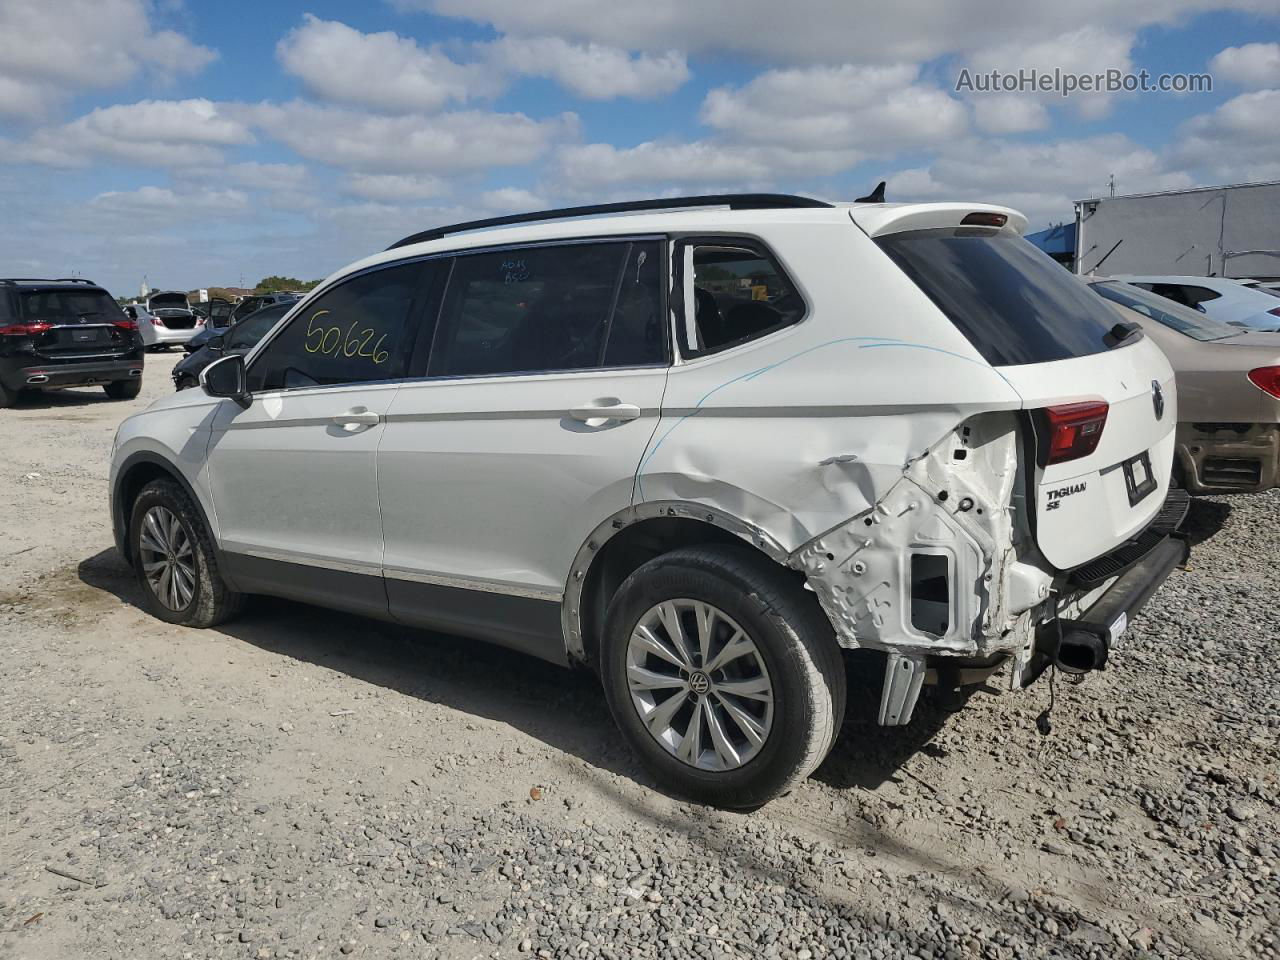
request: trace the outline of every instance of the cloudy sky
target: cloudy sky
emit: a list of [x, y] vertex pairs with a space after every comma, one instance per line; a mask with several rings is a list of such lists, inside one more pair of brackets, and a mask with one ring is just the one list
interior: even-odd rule
[[[976, 199], [1011, 204], [1028, 213], [1034, 229], [1071, 217], [1071, 200], [1104, 192], [1112, 174], [1120, 193], [1280, 178], [1280, 2], [1276, 0], [1076, 0], [896, 0], [890, 3], [814, 0], [372, 0], [357, 4], [309, 0], [0, 0], [0, 275], [88, 275], [118, 294], [133, 292], [145, 275], [155, 287], [251, 284], [267, 273], [317, 278], [410, 232], [442, 222], [557, 205], [659, 195], [768, 189], [852, 199], [887, 178], [890, 199]], [[956, 93], [961, 70], [1209, 72], [1213, 92], [1081, 95]]]

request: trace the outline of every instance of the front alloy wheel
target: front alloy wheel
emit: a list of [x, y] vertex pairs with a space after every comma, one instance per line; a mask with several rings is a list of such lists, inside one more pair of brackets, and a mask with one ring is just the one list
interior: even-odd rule
[[154, 597], [168, 609], [176, 613], [186, 609], [194, 597], [197, 577], [192, 538], [180, 519], [167, 506], [157, 505], [150, 508], [143, 516], [139, 545], [143, 571]]
[[774, 695], [768, 669], [753, 639], [734, 621], [717, 607], [697, 599], [673, 599], [657, 604], [644, 614], [632, 632], [627, 650], [627, 678], [633, 705], [653, 738], [680, 761], [702, 770], [723, 771], [735, 769], [753, 759], [767, 740], [773, 723]]

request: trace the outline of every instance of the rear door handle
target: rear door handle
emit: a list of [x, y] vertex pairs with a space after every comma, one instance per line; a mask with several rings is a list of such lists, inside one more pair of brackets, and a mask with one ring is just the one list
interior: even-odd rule
[[382, 420], [378, 413], [370, 411], [362, 407], [357, 407], [331, 418], [331, 422], [349, 432], [354, 432], [362, 427], [376, 425]]
[[615, 398], [604, 398], [570, 410], [569, 415], [574, 419], [590, 426], [601, 426], [610, 421], [628, 421], [638, 419], [641, 415], [641, 409], [636, 405], [623, 403]]

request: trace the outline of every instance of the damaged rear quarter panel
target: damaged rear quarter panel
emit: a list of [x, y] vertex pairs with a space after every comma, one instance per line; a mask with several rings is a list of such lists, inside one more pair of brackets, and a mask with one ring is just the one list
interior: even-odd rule
[[[885, 268], [887, 257], [853, 225], [810, 225], [773, 228], [764, 239], [803, 292], [809, 310], [800, 324], [741, 347], [672, 368], [660, 422], [637, 475], [637, 500], [705, 504], [763, 531], [791, 555], [792, 565], [805, 572], [846, 645], [947, 647], [959, 651], [973, 646], [966, 626], [956, 617], [947, 637], [905, 636], [886, 622], [874, 628], [864, 609], [883, 611], [883, 588], [856, 602], [847, 588], [854, 552], [850, 544], [820, 549], [814, 538], [836, 538], [880, 504], [882, 521], [913, 498], [933, 504], [929, 486], [955, 489], [948, 475], [956, 429], [976, 415], [1021, 408], [1020, 397], [904, 274]], [[916, 514], [924, 523], [880, 523], [886, 580], [902, 585], [902, 569], [888, 570], [890, 553], [906, 564], [898, 539], [928, 537], [939, 545], [945, 529], [956, 566], [955, 587], [991, 564], [984, 556], [998, 547], [995, 535], [972, 517], [955, 519], [954, 509]], [[848, 269], [812, 269], [837, 262]], [[978, 477], [976, 457], [967, 472]], [[897, 621], [904, 614], [895, 600]]]

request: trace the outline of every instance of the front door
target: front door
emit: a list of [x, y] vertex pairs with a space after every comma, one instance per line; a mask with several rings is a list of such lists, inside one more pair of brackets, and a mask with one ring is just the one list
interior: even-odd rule
[[305, 304], [249, 358], [249, 384], [253, 397], [247, 409], [228, 399], [220, 404], [214, 421], [208, 463], [210, 486], [231, 577], [241, 589], [311, 600], [370, 614], [387, 612], [380, 571], [383, 543], [378, 504], [376, 452], [416, 334], [416, 313], [433, 268], [424, 262], [388, 266], [357, 275]]
[[407, 381], [393, 400], [379, 455], [379, 481], [386, 542], [384, 566], [392, 612], [405, 621], [493, 639], [552, 659], [563, 658], [559, 603], [574, 555], [599, 523], [632, 503], [635, 471], [657, 423], [668, 368], [661, 240], [640, 240], [546, 245], [457, 255], [446, 290], [425, 379]]

